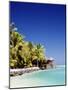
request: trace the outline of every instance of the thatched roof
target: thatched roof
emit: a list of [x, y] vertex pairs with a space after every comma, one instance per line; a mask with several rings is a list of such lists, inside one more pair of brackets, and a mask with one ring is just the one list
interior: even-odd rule
[[46, 64], [47, 63], [48, 64], [53, 62], [55, 60], [47, 60]]

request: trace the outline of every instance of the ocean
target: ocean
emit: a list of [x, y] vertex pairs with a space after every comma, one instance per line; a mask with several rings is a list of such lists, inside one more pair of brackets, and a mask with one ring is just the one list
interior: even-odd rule
[[55, 67], [57, 68], [44, 70], [35, 71], [30, 73], [26, 73], [22, 75], [11, 77], [10, 78], [10, 88], [15, 88], [26, 87], [30, 87], [43, 86], [48, 86], [61, 85], [65, 85], [65, 66], [61, 65], [62, 66], [58, 65], [60, 66]]

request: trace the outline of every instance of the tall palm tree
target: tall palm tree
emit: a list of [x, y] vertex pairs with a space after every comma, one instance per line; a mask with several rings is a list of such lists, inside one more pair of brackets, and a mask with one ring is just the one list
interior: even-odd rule
[[17, 31], [17, 28], [16, 28], [14, 23], [13, 22], [10, 26], [10, 43], [15, 47], [19, 42], [23, 42], [24, 38], [24, 35], [20, 35]]
[[[14, 23], [10, 24], [10, 67], [14, 68], [13, 67], [16, 68], [16, 67], [19, 67], [17, 66], [19, 62], [20, 65], [23, 64], [23, 59], [20, 61], [20, 58], [21, 56], [18, 58], [17, 54], [18, 54], [18, 51], [19, 51], [18, 49], [20, 45], [20, 43], [23, 43], [24, 42], [24, 36], [21, 35], [16, 31], [18, 29], [16, 28]], [[22, 63], [20, 64], [20, 63]], [[19, 61], [20, 61], [20, 62]]]
[[28, 45], [30, 56], [29, 55], [31, 62], [32, 60], [32, 54], [33, 44], [30, 42], [28, 42]]
[[25, 66], [29, 67], [33, 65], [34, 62], [37, 67], [39, 63], [39, 62], [43, 62], [44, 58], [45, 60], [44, 47], [40, 44], [38, 44], [36, 45], [31, 42], [24, 41], [24, 36], [19, 34], [17, 31], [17, 29], [14, 24], [13, 22], [10, 26], [10, 67], [13, 68], [24, 68]]
[[30, 51], [32, 51], [33, 46], [32, 42], [28, 42], [28, 46]]
[[42, 45], [41, 44], [37, 44], [36, 47], [35, 51], [37, 58], [37, 67], [38, 65], [38, 61], [43, 61], [45, 57], [44, 56], [44, 49]]

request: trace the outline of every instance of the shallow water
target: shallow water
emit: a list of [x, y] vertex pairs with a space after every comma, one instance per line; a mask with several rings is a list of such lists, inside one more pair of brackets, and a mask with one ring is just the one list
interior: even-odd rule
[[63, 66], [59, 66], [55, 69], [43, 70], [35, 71], [30, 73], [26, 73], [26, 74], [20, 76], [10, 77], [10, 88], [24, 87], [30, 87], [41, 86], [45, 86], [58, 85], [64, 85], [65, 83], [65, 67]]

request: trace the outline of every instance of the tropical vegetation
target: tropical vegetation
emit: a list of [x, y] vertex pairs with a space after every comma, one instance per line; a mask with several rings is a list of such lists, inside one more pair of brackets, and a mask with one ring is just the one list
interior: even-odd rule
[[17, 30], [17, 28], [16, 28], [14, 23], [13, 23], [11, 24], [10, 25], [10, 68], [14, 69], [15, 68], [26, 68], [36, 66], [40, 68], [44, 67], [42, 66], [44, 65], [45, 66], [43, 63], [46, 63], [45, 50], [43, 46], [44, 45], [39, 44], [41, 43], [36, 44], [31, 42], [29, 42], [25, 40], [25, 36], [20, 34]]

